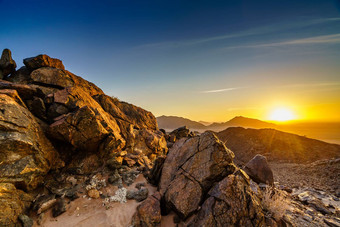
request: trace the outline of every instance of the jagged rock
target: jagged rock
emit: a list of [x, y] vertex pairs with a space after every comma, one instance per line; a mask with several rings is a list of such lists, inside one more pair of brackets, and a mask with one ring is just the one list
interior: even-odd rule
[[32, 199], [29, 195], [24, 192], [20, 190], [17, 190], [13, 184], [7, 183], [0, 183], [0, 208], [1, 206], [0, 213], [0, 226], [13, 226], [17, 223], [18, 217], [18, 216], [24, 212], [24, 210], [28, 208]]
[[28, 100], [26, 103], [28, 108], [31, 112], [33, 114], [39, 118], [45, 120], [47, 119], [46, 114], [46, 108], [44, 102], [41, 98], [35, 97], [33, 97], [33, 100]]
[[35, 83], [39, 85], [39, 84], [43, 86], [50, 86], [56, 88], [62, 89], [68, 87], [74, 86], [76, 84], [75, 83], [69, 74], [65, 70], [47, 67], [42, 67], [44, 68], [39, 68], [30, 73], [30, 78], [34, 84]]
[[36, 188], [38, 184], [42, 182], [44, 176], [50, 169], [58, 159], [58, 154], [50, 142], [45, 136], [41, 128], [31, 113], [25, 107], [21, 105], [13, 98], [7, 95], [0, 93], [0, 161], [0, 178], [1, 182], [6, 182], [15, 184], [17, 188], [28, 190]]
[[137, 201], [138, 202], [140, 202], [144, 200], [148, 197], [148, 188], [141, 188], [137, 190], [128, 190], [127, 193], [126, 198], [129, 199], [133, 199]]
[[4, 49], [2, 53], [2, 55], [0, 61], [0, 79], [2, 79], [6, 77], [10, 74], [14, 72], [16, 67], [16, 62], [12, 59], [11, 52], [9, 49]]
[[128, 186], [132, 184], [135, 180], [137, 177], [139, 173], [138, 171], [132, 170], [130, 171], [128, 171], [121, 173], [122, 178], [125, 184], [129, 185]]
[[26, 215], [20, 214], [22, 215], [19, 215], [18, 219], [20, 220], [23, 226], [24, 227], [32, 227], [33, 225], [33, 220], [29, 217]]
[[256, 182], [259, 183], [263, 183], [273, 185], [274, 182], [273, 173], [267, 162], [266, 158], [264, 156], [260, 155], [256, 155], [254, 158], [247, 163], [244, 169], [247, 174]]
[[55, 217], [59, 216], [60, 215], [65, 212], [66, 212], [66, 202], [64, 198], [59, 198], [56, 203], [56, 204], [52, 210], [52, 216]]
[[134, 215], [132, 219], [131, 225], [137, 227], [159, 227], [161, 224], [161, 214], [160, 201], [161, 197], [159, 193], [160, 192], [156, 192], [137, 207], [137, 210]]
[[186, 127], [188, 126], [184, 126], [182, 127], [181, 127], [172, 131], [169, 135], [170, 135], [170, 138], [174, 138], [175, 139], [171, 139], [170, 142], [175, 142], [173, 141], [178, 140], [182, 138], [188, 137], [190, 133], [190, 130]]
[[37, 69], [43, 67], [49, 67], [61, 69], [65, 69], [65, 68], [61, 60], [54, 58], [52, 58], [46, 55], [37, 55], [39, 56], [24, 59], [23, 62], [27, 68], [31, 69], [32, 70]]
[[209, 197], [204, 202], [201, 209], [189, 226], [264, 226], [264, 216], [259, 200], [249, 187], [249, 178], [241, 170], [236, 173], [228, 176], [221, 181], [208, 192]]
[[41, 97], [42, 94], [43, 96], [42, 92], [35, 87], [33, 86], [22, 84], [16, 84], [8, 81], [0, 80], [0, 89], [7, 89], [16, 90], [22, 99], [32, 99], [33, 97], [34, 96]]
[[31, 70], [29, 70], [26, 66], [22, 66], [21, 68], [14, 72], [7, 78], [5, 79], [7, 80], [14, 83], [27, 84], [30, 79], [29, 77], [30, 77]]
[[328, 226], [333, 227], [339, 227], [340, 225], [340, 220], [336, 220], [328, 218], [325, 218], [324, 221]]
[[185, 219], [197, 209], [202, 200], [204, 195], [214, 183], [220, 181], [226, 176], [234, 172], [235, 168], [232, 162], [234, 156], [232, 152], [226, 148], [224, 144], [211, 132], [206, 132], [199, 137], [195, 137], [188, 139], [184, 138], [175, 143], [173, 147], [170, 151], [164, 163], [159, 188], [161, 195], [163, 196], [168, 207], [176, 211], [180, 217]]

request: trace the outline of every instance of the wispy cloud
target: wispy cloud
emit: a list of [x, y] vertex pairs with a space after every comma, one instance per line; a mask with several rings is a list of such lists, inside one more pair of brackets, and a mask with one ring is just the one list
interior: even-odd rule
[[285, 46], [290, 45], [299, 45], [318, 44], [325, 44], [340, 43], [340, 33], [337, 34], [327, 35], [310, 37], [306, 38], [298, 39], [287, 41], [278, 42], [261, 44], [251, 45], [245, 45], [228, 47], [225, 49], [245, 48], [250, 48], [269, 47]]
[[223, 92], [232, 91], [244, 88], [246, 87], [230, 87], [232, 88], [227, 88], [212, 90], [201, 91], [200, 93], [218, 93]]
[[168, 48], [188, 46], [195, 45], [217, 41], [250, 36], [263, 34], [275, 32], [284, 30], [293, 29], [310, 26], [320, 24], [333, 22], [340, 21], [340, 18], [323, 18], [321, 19], [316, 19], [307, 21], [297, 22], [293, 24], [278, 24], [266, 26], [259, 27], [238, 32], [234, 33], [224, 34], [225, 35], [214, 36], [198, 39], [185, 40], [179, 41], [172, 41], [155, 43], [145, 44], [138, 47], [140, 48]]

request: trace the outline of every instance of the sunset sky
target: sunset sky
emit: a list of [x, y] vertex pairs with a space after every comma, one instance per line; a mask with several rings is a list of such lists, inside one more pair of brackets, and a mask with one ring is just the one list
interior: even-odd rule
[[225, 121], [237, 115], [270, 120], [272, 112], [279, 108], [289, 110], [296, 120], [340, 121], [340, 0], [315, 0], [255, 1], [251, 0], [213, 1], [209, 0], [133, 1], [124, 0], [96, 1], [46, 1], [34, 0], [30, 1], [0, 0], [0, 48], [10, 48], [19, 67], [23, 66], [22, 59], [44, 53], [63, 60], [65, 67], [70, 71], [96, 84], [108, 94], [142, 107], [152, 112], [155, 116], [170, 115], [186, 117], [193, 120], [216, 121]]

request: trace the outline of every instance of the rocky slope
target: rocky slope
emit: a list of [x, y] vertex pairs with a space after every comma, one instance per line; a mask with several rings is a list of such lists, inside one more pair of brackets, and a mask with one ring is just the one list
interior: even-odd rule
[[65, 69], [61, 61], [45, 55], [24, 59], [25, 66], [16, 71], [16, 65], [9, 50], [5, 49], [0, 60], [1, 79], [0, 84], [0, 170], [0, 207], [0, 225], [10, 226], [18, 224], [18, 215], [23, 213], [30, 207], [34, 190], [38, 188], [45, 182], [47, 173], [56, 172], [60, 174], [66, 172], [80, 174], [89, 174], [106, 164], [117, 168], [126, 162], [131, 166], [137, 164], [148, 169], [156, 157], [167, 153], [166, 143], [162, 133], [158, 129], [156, 119], [151, 113], [133, 105], [117, 100], [105, 95], [97, 86], [73, 74]]
[[312, 162], [324, 159], [336, 158], [340, 157], [340, 145], [331, 144], [317, 140], [304, 137], [289, 133], [287, 133], [272, 129], [247, 129], [239, 127], [232, 128], [229, 128], [217, 134], [220, 139], [225, 142], [226, 146], [234, 152], [238, 163], [244, 164], [257, 154], [262, 154], [266, 156], [269, 161], [282, 161], [300, 163]]

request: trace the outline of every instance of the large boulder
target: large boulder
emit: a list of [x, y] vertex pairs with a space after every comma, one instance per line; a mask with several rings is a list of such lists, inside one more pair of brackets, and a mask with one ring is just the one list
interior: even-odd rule
[[44, 176], [50, 169], [58, 159], [58, 153], [54, 148], [50, 142], [45, 136], [40, 126], [36, 121], [35, 118], [25, 106], [16, 92], [5, 91], [3, 89], [0, 95], [0, 178], [0, 182], [12, 183], [18, 188], [28, 190], [36, 188], [38, 184], [42, 182]]
[[258, 154], [246, 164], [244, 169], [247, 174], [256, 182], [259, 183], [263, 183], [273, 185], [274, 182], [273, 173], [267, 162], [267, 158], [263, 156]]
[[193, 219], [189, 226], [264, 226], [264, 214], [258, 198], [250, 188], [249, 183], [249, 178], [241, 169], [234, 174], [229, 175], [213, 187], [208, 193], [208, 197], [204, 202], [201, 209]]
[[224, 144], [211, 132], [207, 132], [199, 136], [187, 139], [188, 138], [183, 138], [174, 144], [167, 157], [165, 160], [159, 185], [159, 190], [165, 201], [168, 209], [175, 210], [180, 217], [185, 219], [197, 210], [205, 195], [215, 182], [222, 180], [226, 176], [234, 172], [235, 167], [232, 161], [234, 156], [232, 152], [226, 148]]
[[51, 67], [61, 69], [65, 69], [65, 68], [61, 60], [49, 57], [50, 56], [44, 55], [37, 55], [39, 56], [24, 59], [23, 62], [27, 68], [31, 69], [32, 70], [37, 69], [43, 67]]
[[16, 67], [16, 62], [12, 59], [11, 52], [9, 49], [4, 49], [2, 53], [2, 55], [0, 61], [0, 79], [2, 79], [6, 77], [10, 74], [14, 72]]

